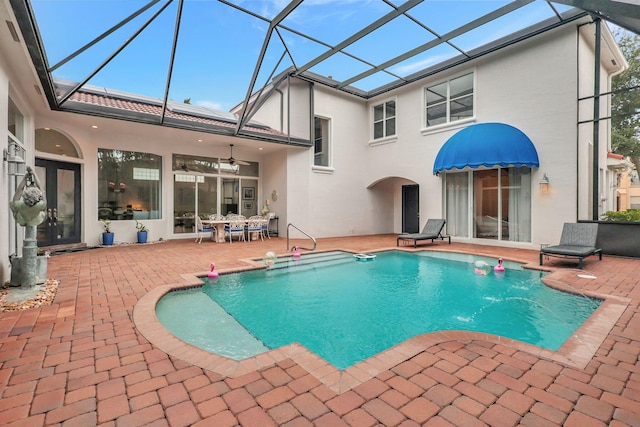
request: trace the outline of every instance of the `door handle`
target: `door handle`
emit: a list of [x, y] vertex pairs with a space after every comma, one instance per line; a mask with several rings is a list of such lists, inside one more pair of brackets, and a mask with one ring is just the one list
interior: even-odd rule
[[57, 226], [57, 210], [55, 207], [53, 210], [53, 214], [52, 218], [53, 222], [53, 226]]
[[48, 226], [52, 226], [53, 217], [52, 214], [52, 209], [48, 208], [50, 209], [47, 209], [47, 212]]

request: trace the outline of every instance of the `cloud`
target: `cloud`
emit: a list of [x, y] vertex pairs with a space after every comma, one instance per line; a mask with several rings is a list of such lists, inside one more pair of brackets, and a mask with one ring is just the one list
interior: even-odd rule
[[437, 64], [446, 60], [452, 56], [449, 54], [444, 55], [439, 55], [430, 57], [425, 59], [414, 62], [404, 64], [390, 69], [392, 72], [401, 76], [405, 76], [413, 73], [419, 71], [423, 70], [433, 65]]
[[194, 103], [196, 104], [195, 105], [204, 107], [209, 109], [223, 111], [227, 111], [227, 109], [225, 108], [223, 103], [211, 101], [198, 101]]

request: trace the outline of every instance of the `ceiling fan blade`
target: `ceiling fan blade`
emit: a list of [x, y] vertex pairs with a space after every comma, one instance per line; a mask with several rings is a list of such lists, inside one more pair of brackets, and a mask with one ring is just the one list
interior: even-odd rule
[[230, 144], [230, 157], [224, 161], [232, 166], [239, 165], [245, 166], [249, 166], [251, 164], [250, 163], [240, 160], [235, 159], [233, 156], [233, 148], [234, 144]]

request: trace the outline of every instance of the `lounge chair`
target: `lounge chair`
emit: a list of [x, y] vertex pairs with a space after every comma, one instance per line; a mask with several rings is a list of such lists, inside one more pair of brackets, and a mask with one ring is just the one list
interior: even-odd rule
[[578, 258], [578, 268], [582, 269], [583, 259], [589, 256], [598, 254], [601, 261], [602, 259], [602, 250], [596, 247], [598, 223], [565, 223], [563, 227], [562, 233], [559, 245], [549, 246], [541, 248], [539, 258], [540, 265], [543, 265], [543, 256], [554, 256], [561, 257]]
[[442, 231], [446, 222], [444, 219], [429, 219], [425, 225], [421, 233], [402, 234], [397, 237], [397, 246], [399, 246], [400, 240], [406, 240], [410, 241], [413, 240], [414, 248], [418, 247], [417, 246], [417, 241], [422, 240], [429, 240], [433, 243], [435, 239], [439, 239], [443, 240], [447, 237], [450, 245], [451, 244], [451, 240], [450, 236], [443, 236]]

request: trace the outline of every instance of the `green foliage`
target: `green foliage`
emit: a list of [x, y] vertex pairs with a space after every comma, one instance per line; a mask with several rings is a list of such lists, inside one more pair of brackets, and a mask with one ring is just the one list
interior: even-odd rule
[[185, 98], [183, 102], [183, 103], [187, 104], [191, 104], [191, 98]]
[[630, 157], [638, 170], [640, 165], [640, 35], [624, 31], [620, 31], [615, 34], [618, 44], [630, 67], [623, 73], [612, 78], [612, 90], [614, 94], [612, 98], [612, 148], [614, 152]]
[[110, 225], [111, 221], [108, 219], [100, 219], [100, 220], [103, 224], [104, 233], [110, 233]]
[[601, 219], [605, 221], [620, 222], [640, 222], [640, 210], [632, 209], [633, 210], [621, 211], [620, 212], [614, 211], [608, 211], [603, 214]]
[[136, 221], [136, 228], [138, 232], [147, 232], [148, 230], [146, 226], [142, 223], [137, 220]]

